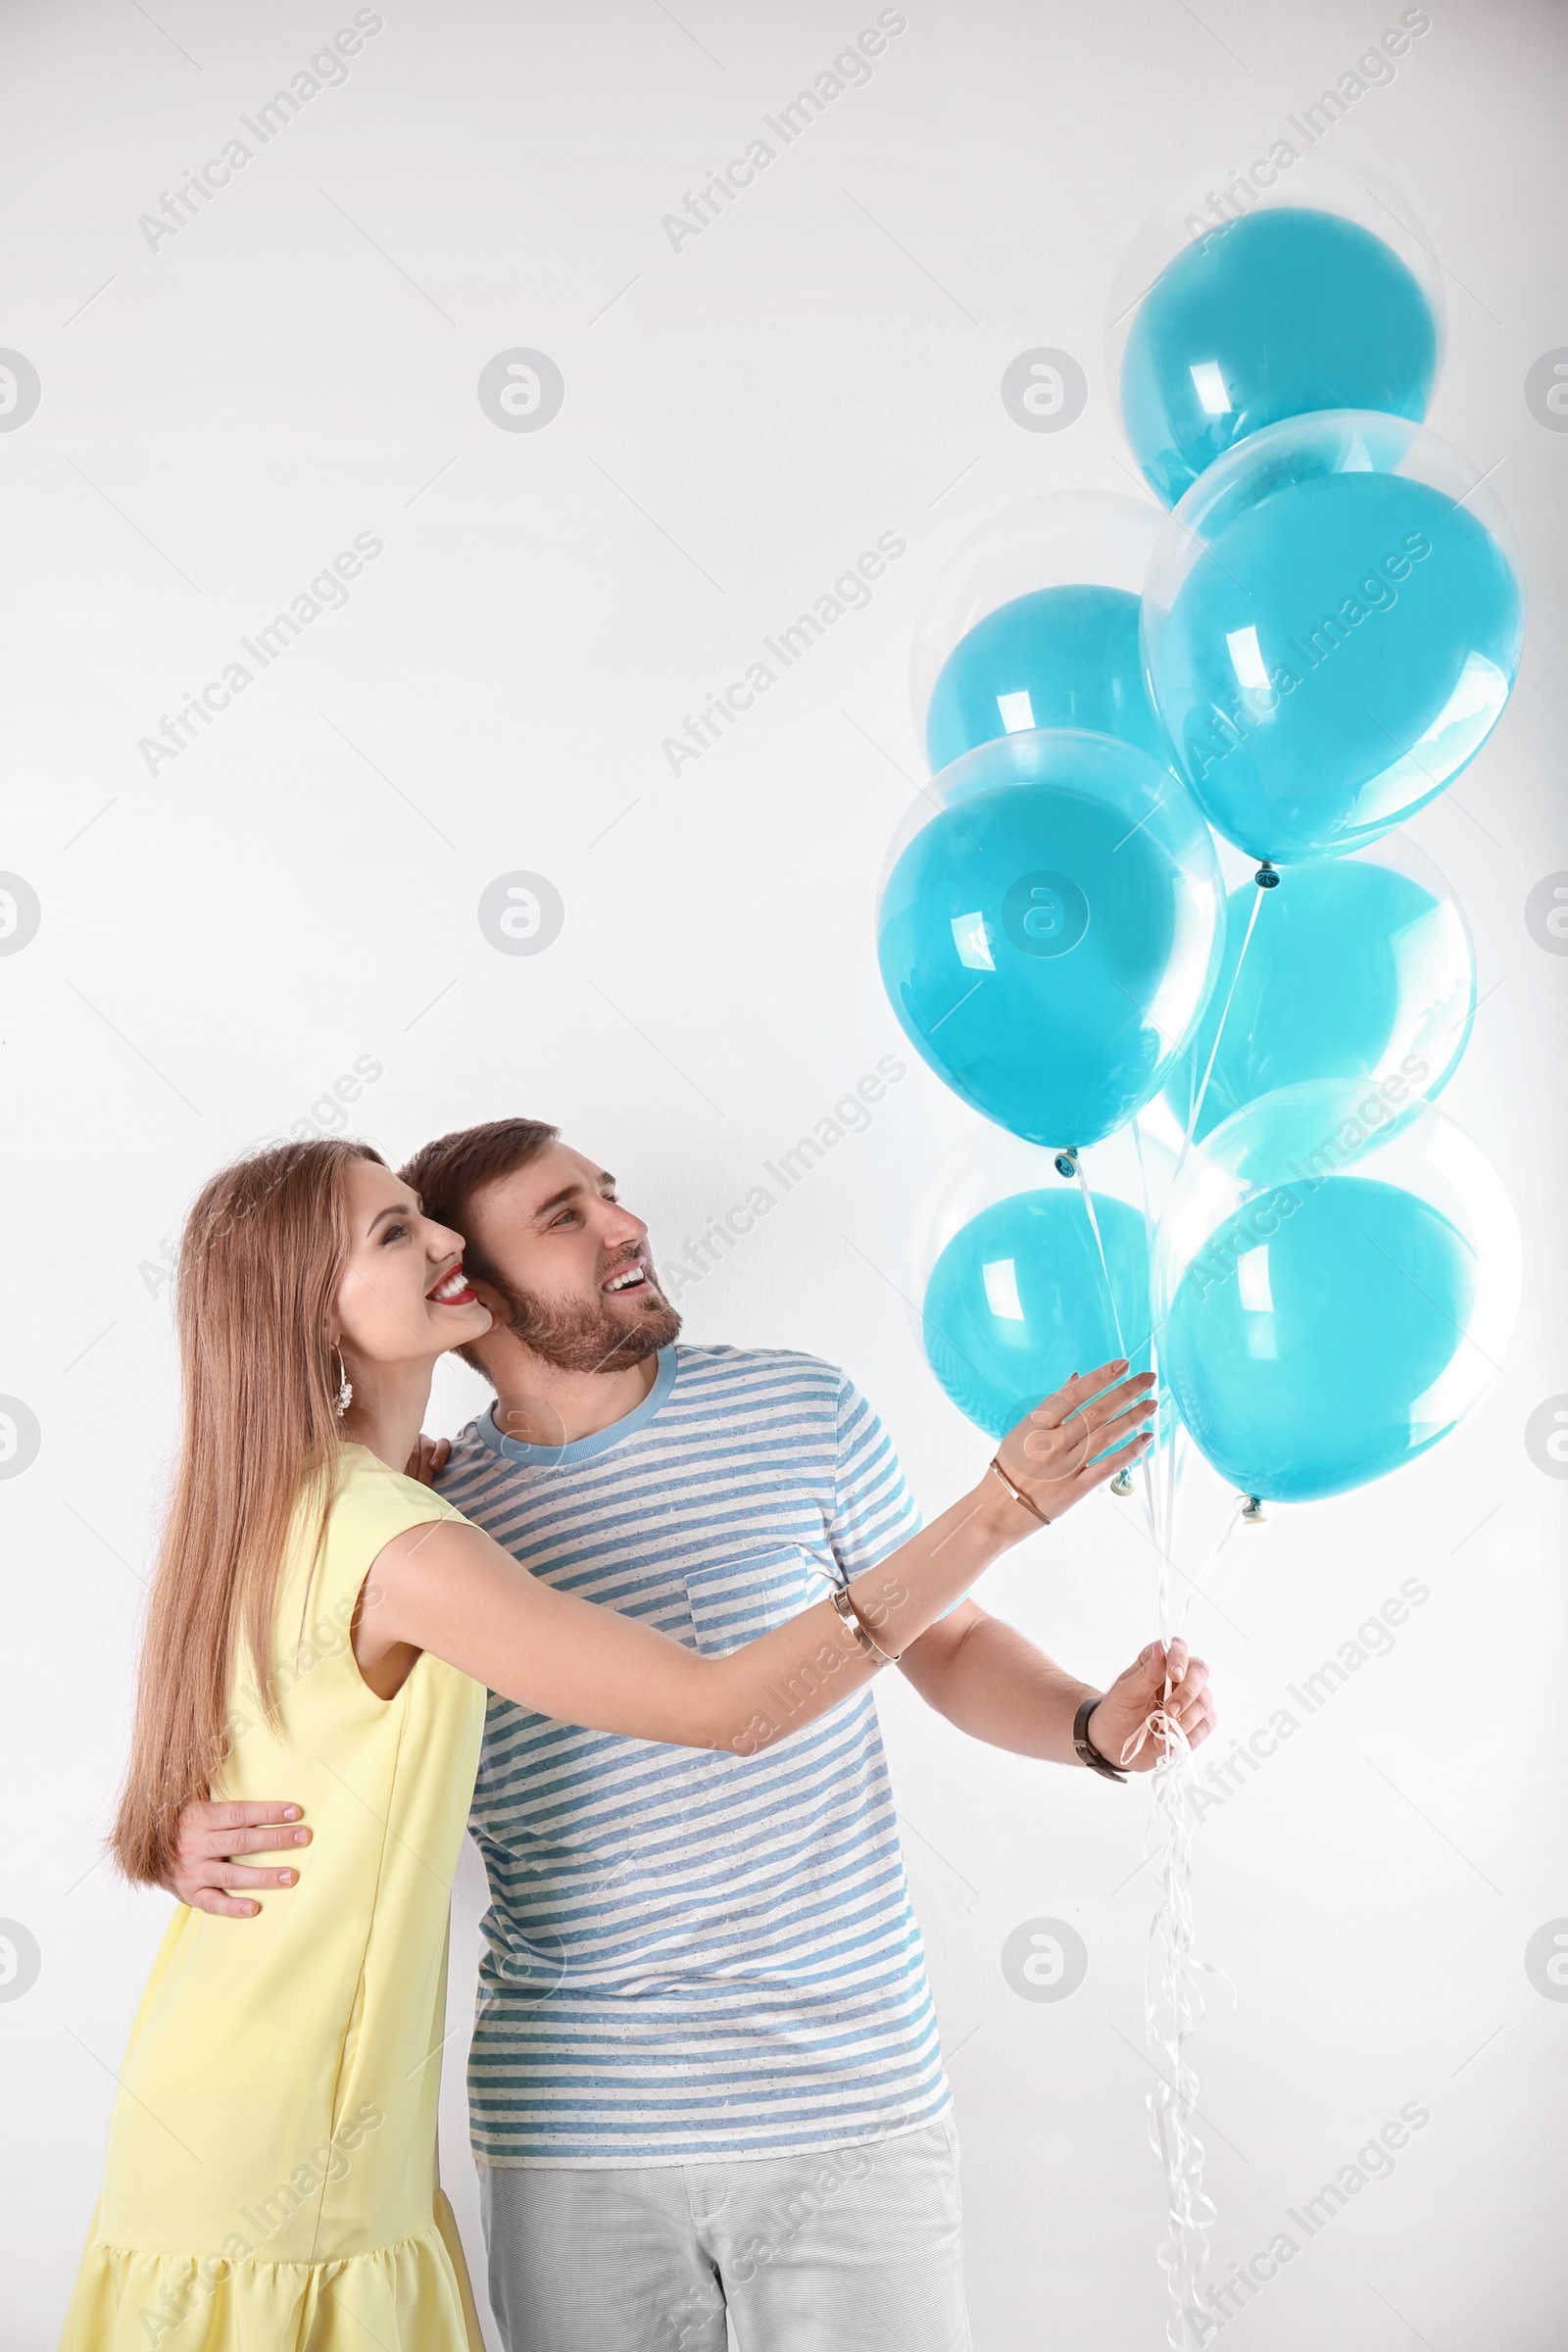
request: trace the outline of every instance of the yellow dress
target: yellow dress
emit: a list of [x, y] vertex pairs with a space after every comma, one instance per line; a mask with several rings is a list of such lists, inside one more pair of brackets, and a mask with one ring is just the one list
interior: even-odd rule
[[292, 1889], [262, 1891], [258, 1916], [230, 1919], [176, 1909], [136, 2014], [112, 2119], [103, 2191], [62, 2337], [62, 2352], [482, 2352], [456, 2225], [435, 2177], [450, 1890], [476, 1775], [486, 1692], [434, 1655], [422, 1654], [394, 1699], [381, 1701], [361, 1681], [347, 1635], [359, 1591], [378, 1550], [409, 1526], [461, 1515], [357, 1445], [343, 1446], [327, 1535], [313, 1578], [302, 1510], [280, 1591], [275, 1650], [281, 1722], [274, 1733], [261, 1717], [248, 1656], [237, 1675], [231, 1753], [217, 1796], [299, 1800], [316, 1835]]

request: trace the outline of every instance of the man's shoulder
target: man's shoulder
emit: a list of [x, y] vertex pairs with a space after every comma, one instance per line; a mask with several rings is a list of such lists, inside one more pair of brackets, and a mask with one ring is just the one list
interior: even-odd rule
[[815, 1385], [827, 1385], [836, 1390], [847, 1382], [842, 1369], [809, 1353], [782, 1348], [746, 1348], [723, 1344], [690, 1344], [680, 1341], [675, 1347], [678, 1374], [681, 1378], [737, 1379], [764, 1379], [795, 1378]]
[[783, 1407], [834, 1417], [860, 1395], [851, 1378], [836, 1364], [803, 1351], [781, 1348], [745, 1348], [721, 1344], [686, 1345], [677, 1345], [677, 1377], [670, 1403], [691, 1410], [710, 1400], [715, 1408], [734, 1402], [773, 1400]]
[[457, 1461], [460, 1454], [491, 1456], [492, 1450], [485, 1443], [481, 1435], [481, 1420], [489, 1420], [489, 1408], [485, 1407], [485, 1412], [466, 1422], [451, 1440], [448, 1468]]

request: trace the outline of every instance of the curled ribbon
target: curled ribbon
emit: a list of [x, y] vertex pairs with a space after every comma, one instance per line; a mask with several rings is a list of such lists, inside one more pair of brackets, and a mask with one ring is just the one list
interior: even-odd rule
[[[1162, 1697], [1123, 1745], [1118, 1762], [1125, 1768], [1152, 1738], [1162, 1749], [1152, 1775], [1161, 1860], [1159, 1900], [1151, 1925], [1145, 1994], [1146, 2039], [1156, 2082], [1149, 2096], [1152, 2144], [1164, 2172], [1167, 2199], [1166, 2230], [1155, 2254], [1172, 2298], [1165, 2332], [1171, 2352], [1197, 2352], [1198, 2296], [1217, 2211], [1203, 2188], [1204, 2148], [1193, 2128], [1199, 2080], [1186, 2055], [1186, 2044], [1205, 2014], [1198, 1976], [1222, 1974], [1196, 1957], [1192, 1890], [1196, 1781], [1190, 1741], [1170, 1703], [1168, 1669]], [[1147, 1451], [1140, 1462], [1148, 1533], [1158, 1556], [1158, 1634], [1167, 1653], [1174, 1635], [1170, 1582], [1179, 1465], [1177, 1431], [1163, 1419], [1152, 1464]], [[1264, 893], [1258, 889], [1208, 1060], [1191, 1106], [1176, 1172], [1185, 1164]], [[1128, 1354], [1093, 1194], [1081, 1165], [1075, 1169], [1122, 1356]], [[1137, 1117], [1131, 1125], [1144, 1192], [1146, 1237], [1152, 1255], [1154, 1230]], [[1200, 1590], [1241, 1519], [1235, 1514], [1192, 1589]], [[1159, 1446], [1166, 1454], [1163, 1494], [1157, 1474]], [[1149, 1349], [1158, 1371], [1157, 1341], [1151, 1333]]]
[[1149, 1736], [1163, 1741], [1164, 1751], [1154, 1769], [1153, 1791], [1162, 1850], [1159, 1898], [1152, 1924], [1146, 1969], [1145, 2015], [1147, 2043], [1156, 2079], [1148, 2095], [1152, 2145], [1164, 2173], [1167, 2200], [1166, 2230], [1156, 2254], [1172, 2300], [1165, 2333], [1173, 2352], [1186, 2352], [1194, 2340], [1189, 2314], [1197, 2308], [1200, 2278], [1207, 2261], [1215, 2209], [1203, 2187], [1204, 2147], [1194, 2127], [1199, 2078], [1186, 2056], [1186, 2044], [1205, 2014], [1194, 1947], [1192, 1841], [1197, 1823], [1191, 1747], [1179, 1721], [1163, 1704], [1153, 1710], [1123, 1753], [1136, 1755]]
[[[1131, 1763], [1152, 1739], [1163, 1749], [1152, 1774], [1160, 1863], [1160, 1895], [1152, 1922], [1146, 1966], [1145, 2034], [1155, 2082], [1149, 2095], [1152, 2145], [1164, 2173], [1167, 2198], [1166, 2230], [1155, 2253], [1171, 2297], [1165, 2335], [1173, 2352], [1192, 2352], [1202, 2339], [1193, 2330], [1216, 2210], [1203, 2188], [1204, 2147], [1194, 2127], [1199, 2079], [1185, 2052], [1206, 2010], [1197, 1978], [1223, 1974], [1196, 1956], [1193, 1900], [1193, 1841], [1197, 1826], [1196, 1777], [1190, 1740], [1170, 1702], [1169, 1675], [1161, 1698], [1123, 1744], [1119, 1762]], [[1170, 1629], [1167, 1547], [1161, 1547], [1160, 1633], [1169, 1652]], [[1235, 1512], [1194, 1587], [1200, 1590], [1241, 1521]]]

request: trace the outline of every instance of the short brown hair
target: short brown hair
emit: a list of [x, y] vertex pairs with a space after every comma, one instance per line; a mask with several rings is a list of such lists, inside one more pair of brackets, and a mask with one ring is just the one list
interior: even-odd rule
[[[451, 1133], [423, 1146], [399, 1172], [403, 1181], [419, 1195], [424, 1214], [467, 1237], [468, 1212], [475, 1192], [526, 1165], [559, 1138], [560, 1129], [552, 1124], [520, 1118], [509, 1118]], [[471, 1250], [465, 1254], [467, 1271], [505, 1291], [510, 1289]]]

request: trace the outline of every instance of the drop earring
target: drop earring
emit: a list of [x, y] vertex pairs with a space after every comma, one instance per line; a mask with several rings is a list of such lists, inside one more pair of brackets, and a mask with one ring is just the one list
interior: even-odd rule
[[336, 1415], [339, 1420], [343, 1419], [353, 1398], [353, 1389], [340, 1348], [334, 1346], [333, 1352], [336, 1358], [339, 1374], [339, 1382], [336, 1398]]

